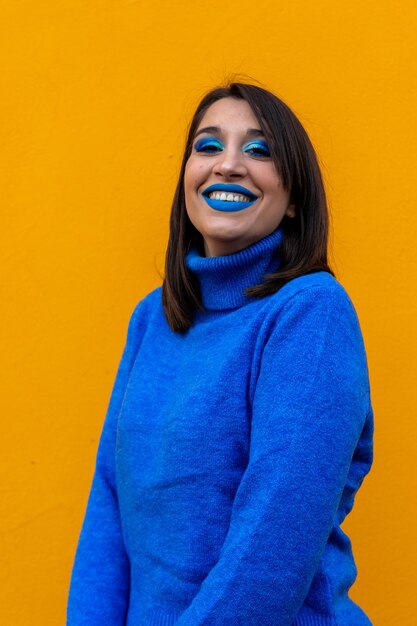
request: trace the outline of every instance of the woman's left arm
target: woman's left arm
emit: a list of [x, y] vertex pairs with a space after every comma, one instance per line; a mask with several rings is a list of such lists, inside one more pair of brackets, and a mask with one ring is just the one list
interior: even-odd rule
[[253, 395], [249, 461], [235, 496], [228, 533], [218, 561], [203, 582], [198, 593], [177, 622], [177, 626], [273, 625], [290, 626], [300, 609], [307, 594], [330, 534], [349, 471], [353, 454], [371, 409], [366, 355], [356, 313], [345, 291], [337, 282], [329, 286], [321, 285], [305, 287], [293, 296], [279, 313], [263, 351]]
[[72, 570], [67, 608], [67, 626], [124, 626], [129, 603], [130, 585], [130, 564], [124, 541], [116, 481], [116, 471], [115, 460], [117, 441], [117, 423], [129, 379], [146, 327], [146, 300], [142, 299], [136, 306], [130, 318], [125, 346], [118, 368], [101, 434], [97, 452], [95, 469]]

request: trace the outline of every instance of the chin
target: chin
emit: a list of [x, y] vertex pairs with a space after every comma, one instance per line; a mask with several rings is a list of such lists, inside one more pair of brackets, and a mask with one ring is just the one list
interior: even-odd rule
[[219, 229], [207, 230], [201, 234], [204, 238], [209, 240], [214, 243], [231, 242], [245, 238], [245, 233], [235, 228], [231, 228], [222, 230]]

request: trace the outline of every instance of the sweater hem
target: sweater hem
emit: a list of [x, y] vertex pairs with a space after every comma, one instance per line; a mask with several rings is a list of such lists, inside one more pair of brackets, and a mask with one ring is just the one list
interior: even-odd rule
[[335, 617], [329, 616], [322, 616], [319, 615], [315, 616], [306, 616], [297, 618], [292, 622], [292, 626], [338, 626], [338, 623]]
[[157, 607], [148, 611], [148, 626], [174, 626], [181, 614], [180, 611], [164, 609]]
[[[148, 611], [148, 626], [174, 626], [179, 618], [180, 618], [181, 612], [176, 610], [168, 610], [157, 607]], [[301, 616], [297, 618], [292, 622], [292, 626], [338, 626], [338, 623], [335, 617], [320, 615], [314, 616]]]

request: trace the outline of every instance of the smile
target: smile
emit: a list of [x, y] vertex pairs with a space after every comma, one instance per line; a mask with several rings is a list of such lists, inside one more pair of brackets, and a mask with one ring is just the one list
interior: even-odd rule
[[208, 205], [213, 209], [221, 211], [239, 211], [249, 207], [259, 198], [246, 188], [239, 185], [227, 184], [216, 184], [208, 187], [202, 194]]

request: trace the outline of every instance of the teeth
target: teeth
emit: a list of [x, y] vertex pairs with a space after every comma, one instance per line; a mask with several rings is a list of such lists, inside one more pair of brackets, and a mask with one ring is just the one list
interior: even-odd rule
[[249, 202], [253, 199], [246, 195], [229, 193], [214, 191], [209, 194], [209, 198], [215, 200], [229, 201], [238, 202]]

